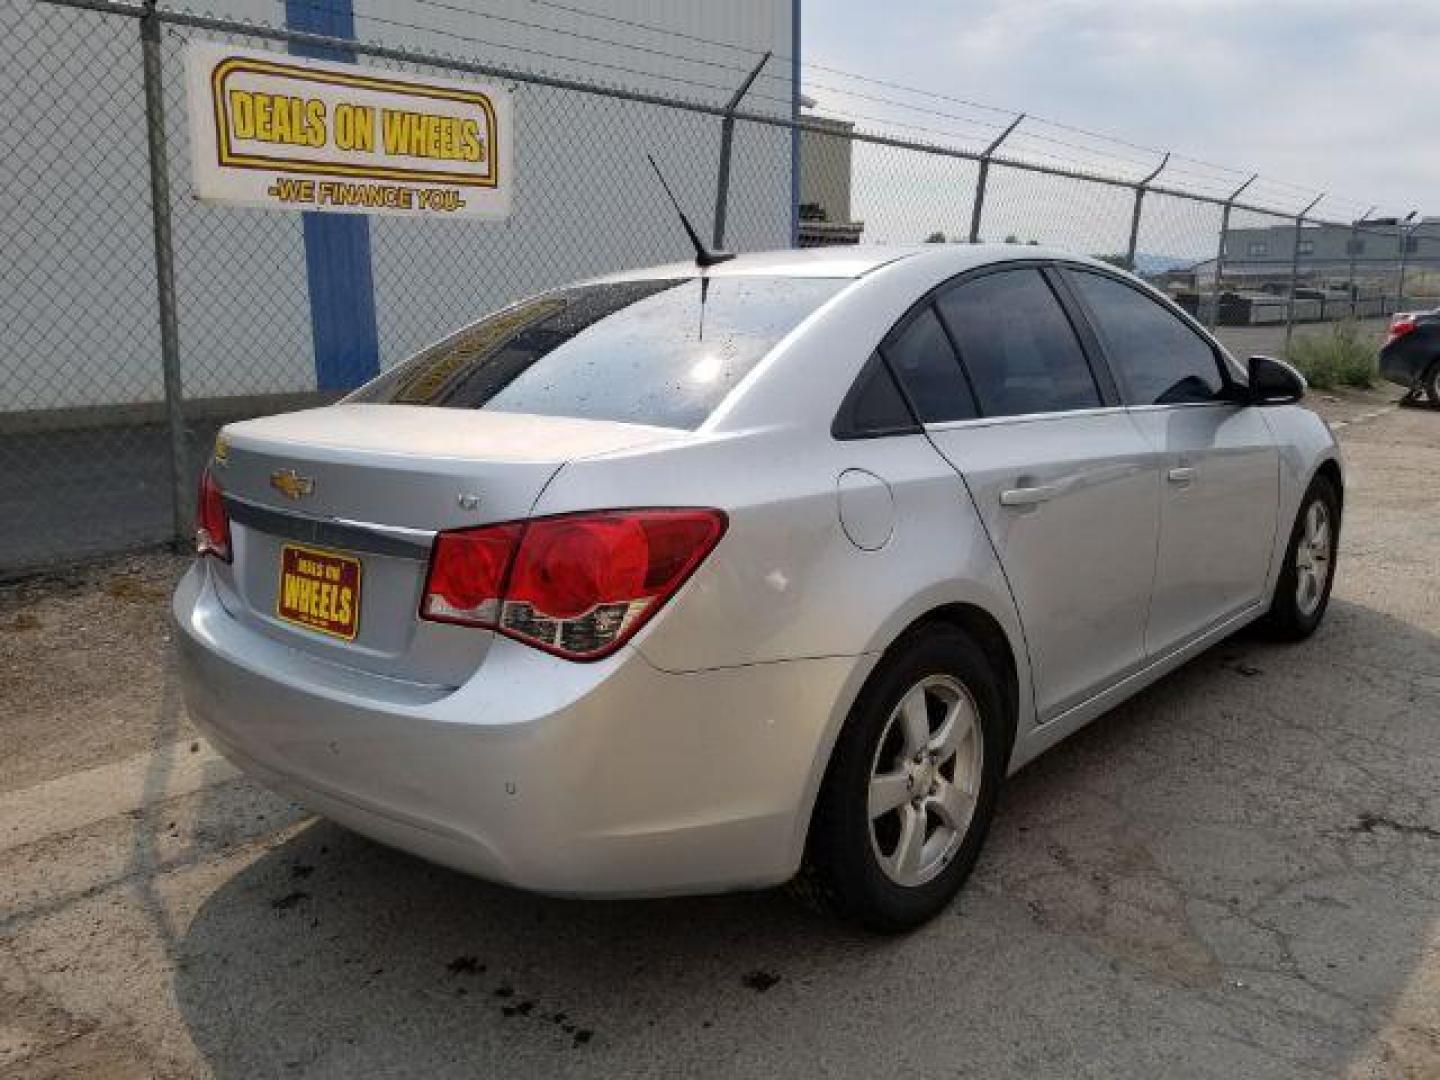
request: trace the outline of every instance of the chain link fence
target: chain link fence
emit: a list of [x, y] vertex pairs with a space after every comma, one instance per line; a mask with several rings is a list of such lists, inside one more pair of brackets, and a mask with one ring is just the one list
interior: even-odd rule
[[654, 153], [684, 206], [706, 236], [723, 195], [726, 246], [739, 251], [832, 243], [1035, 242], [1099, 256], [1146, 276], [1223, 335], [1280, 351], [1290, 335], [1342, 319], [1381, 319], [1395, 310], [1440, 304], [1440, 235], [1412, 222], [1376, 223], [1336, 202], [1305, 207], [1294, 189], [1229, 193], [1166, 162], [1075, 163], [1053, 154], [1055, 140], [1015, 122], [985, 145], [967, 145], [890, 122], [861, 127], [847, 115], [792, 115], [773, 75], [735, 109], [729, 181], [718, 181], [726, 100], [692, 100], [481, 63], [469, 37], [464, 58], [110, 0], [0, 0], [0, 174], [7, 196], [0, 214], [0, 521], [0, 576], [185, 536], [196, 474], [221, 423], [323, 402], [346, 390], [317, 377], [307, 214], [234, 209], [200, 202], [191, 191], [183, 51], [191, 39], [350, 57], [372, 68], [501, 82], [513, 95], [517, 165], [512, 215], [499, 224], [368, 216], [359, 272], [368, 283], [381, 370], [465, 322], [523, 295], [603, 272], [686, 258], [690, 253], [645, 158]]

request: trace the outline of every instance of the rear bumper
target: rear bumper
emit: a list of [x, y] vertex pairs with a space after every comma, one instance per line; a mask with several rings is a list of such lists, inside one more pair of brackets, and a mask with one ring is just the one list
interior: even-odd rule
[[383, 842], [491, 880], [556, 894], [662, 894], [760, 887], [788, 879], [797, 868], [813, 796], [836, 715], [867, 658], [813, 659], [680, 674], [659, 671], [630, 648], [596, 664], [570, 664], [498, 638], [475, 677], [453, 691], [420, 687], [336, 667], [247, 630], [222, 608], [202, 560], [184, 577], [174, 597], [184, 697], [192, 719], [237, 766], [306, 807]]

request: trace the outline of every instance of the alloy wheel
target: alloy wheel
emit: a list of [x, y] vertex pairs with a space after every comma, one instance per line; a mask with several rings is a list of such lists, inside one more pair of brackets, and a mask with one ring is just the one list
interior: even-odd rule
[[984, 760], [982, 727], [974, 700], [963, 685], [950, 675], [934, 674], [919, 681], [901, 696], [885, 725], [871, 766], [867, 813], [872, 848], [885, 875], [898, 885], [915, 888], [933, 879], [951, 862], [964, 840], [975, 810]]
[[1306, 510], [1301, 534], [1295, 553], [1296, 585], [1296, 603], [1301, 614], [1308, 618], [1315, 613], [1322, 601], [1333, 561], [1333, 532], [1331, 528], [1329, 512], [1323, 500], [1315, 499]]

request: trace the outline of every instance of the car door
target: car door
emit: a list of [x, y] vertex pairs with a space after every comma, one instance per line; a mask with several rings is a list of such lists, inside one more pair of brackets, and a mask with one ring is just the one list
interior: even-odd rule
[[[1097, 377], [1053, 288], [1038, 266], [1009, 264], [962, 276], [914, 312], [882, 350], [936, 447], [964, 479], [1003, 567], [1019, 611], [1031, 660], [1037, 709], [1042, 723], [1141, 666], [1158, 528], [1158, 467], [1145, 441], [1115, 398], [1107, 377]], [[948, 408], [927, 414], [925, 398], [945, 399]]]
[[1162, 459], [1163, 486], [1156, 577], [1146, 635], [1147, 653], [1159, 656], [1262, 601], [1277, 524], [1279, 457], [1271, 431], [1258, 409], [1243, 404], [1217, 345], [1174, 310], [1135, 285], [1101, 272], [1068, 268], [1065, 275], [1093, 327], [1131, 417]]

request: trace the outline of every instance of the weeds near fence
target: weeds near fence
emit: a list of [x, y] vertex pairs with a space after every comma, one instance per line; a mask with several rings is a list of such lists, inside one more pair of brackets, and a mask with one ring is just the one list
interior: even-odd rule
[[1440, 297], [1440, 273], [1423, 269], [1410, 271], [1405, 280], [1406, 297], [1422, 299], [1422, 303], [1416, 306], [1435, 306], [1434, 300]]
[[1346, 319], [1325, 331], [1296, 337], [1287, 349], [1286, 358], [1302, 372], [1311, 386], [1317, 389], [1328, 389], [1340, 386], [1368, 388], [1374, 385], [1378, 373], [1375, 347], [1356, 322]]

